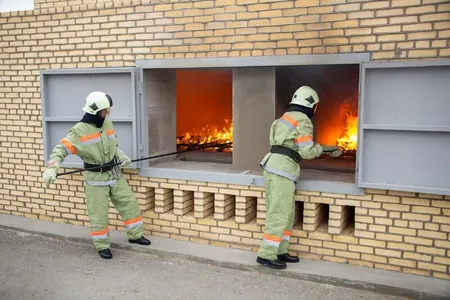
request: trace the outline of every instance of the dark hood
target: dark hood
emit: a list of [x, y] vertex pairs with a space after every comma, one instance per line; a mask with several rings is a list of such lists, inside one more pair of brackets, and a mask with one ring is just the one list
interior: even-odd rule
[[86, 113], [80, 121], [81, 122], [90, 124], [94, 124], [97, 128], [101, 128], [103, 125], [105, 118], [102, 117], [98, 115], [93, 115]]
[[312, 119], [314, 115], [314, 112], [312, 108], [309, 108], [307, 107], [294, 104], [290, 104], [288, 110], [289, 111], [296, 111], [301, 112], [307, 115], [309, 119]]

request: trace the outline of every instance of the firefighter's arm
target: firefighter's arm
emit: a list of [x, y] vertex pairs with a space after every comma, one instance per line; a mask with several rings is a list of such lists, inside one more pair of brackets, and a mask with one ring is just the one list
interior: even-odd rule
[[298, 152], [303, 159], [311, 160], [320, 156], [323, 152], [322, 148], [319, 144], [315, 144], [313, 138], [313, 125], [309, 119], [298, 123], [300, 124], [297, 127], [297, 136], [294, 141], [298, 148]]
[[132, 164], [131, 160], [121, 149], [117, 143], [116, 149], [116, 153], [115, 157], [119, 159], [119, 160], [123, 163], [119, 166], [124, 167], [128, 166]]
[[78, 134], [72, 128], [67, 135], [63, 138], [60, 141], [53, 149], [48, 161], [47, 170], [43, 174], [44, 181], [48, 187], [50, 183], [56, 180], [56, 175], [59, 170], [61, 165], [65, 159], [69, 155], [77, 155], [80, 150], [80, 139]]

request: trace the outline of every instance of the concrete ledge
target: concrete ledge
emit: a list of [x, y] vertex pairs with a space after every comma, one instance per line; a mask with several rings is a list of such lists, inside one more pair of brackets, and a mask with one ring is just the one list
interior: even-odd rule
[[[173, 255], [201, 263], [249, 271], [254, 271], [305, 280], [374, 291], [379, 293], [410, 297], [417, 299], [450, 299], [450, 281], [401, 273], [322, 261], [302, 259], [299, 264], [288, 265], [288, 269], [279, 271], [270, 269], [260, 266], [255, 262], [256, 254], [252, 252], [242, 250], [205, 245], [156, 237], [149, 237], [153, 244], [149, 247], [136, 246], [128, 243], [124, 232], [116, 231], [111, 231], [113, 247], [117, 248], [150, 253], [162, 256]], [[40, 220], [29, 219], [17, 216], [0, 214], [0, 227], [44, 235], [56, 238], [86, 243], [92, 243], [88, 227], [54, 223]]]

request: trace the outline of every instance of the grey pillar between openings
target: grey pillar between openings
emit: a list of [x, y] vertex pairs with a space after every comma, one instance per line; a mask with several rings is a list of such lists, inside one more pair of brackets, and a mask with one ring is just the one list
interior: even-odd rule
[[[148, 117], [149, 147], [149, 154], [153, 155], [169, 153], [177, 151], [176, 140], [176, 74], [175, 70], [165, 70], [158, 69], [146, 71], [147, 85]], [[150, 165], [174, 159], [176, 156], [168, 156], [158, 159], [150, 160]]]
[[247, 68], [233, 68], [233, 168], [238, 169], [260, 171], [259, 163], [264, 156], [269, 150], [269, 137], [270, 127], [275, 118], [275, 67], [251, 67]]

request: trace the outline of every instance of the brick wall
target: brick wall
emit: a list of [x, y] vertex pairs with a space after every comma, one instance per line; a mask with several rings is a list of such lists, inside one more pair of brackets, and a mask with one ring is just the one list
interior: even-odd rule
[[[364, 52], [370, 53], [372, 60], [450, 58], [450, 5], [447, 0], [346, 1], [342, 0], [265, 1], [251, 0], [181, 1], [126, 1], [90, 0], [52, 1], [36, 0], [36, 11], [0, 14], [0, 212], [47, 220], [88, 226], [83, 185], [79, 174], [58, 179], [58, 184], [46, 190], [41, 178], [44, 167], [39, 78], [39, 71], [48, 68], [135, 66], [135, 59], [215, 57]], [[368, 189], [365, 196], [357, 196], [311, 192], [298, 192], [296, 199], [296, 224], [290, 249], [304, 257], [354, 264], [449, 279], [450, 255], [450, 197]], [[154, 235], [256, 251], [261, 239], [265, 215], [263, 188], [209, 183], [142, 178], [131, 172], [126, 175], [138, 198], [145, 217], [147, 233]], [[115, 209], [110, 209], [111, 228], [124, 229]]]

